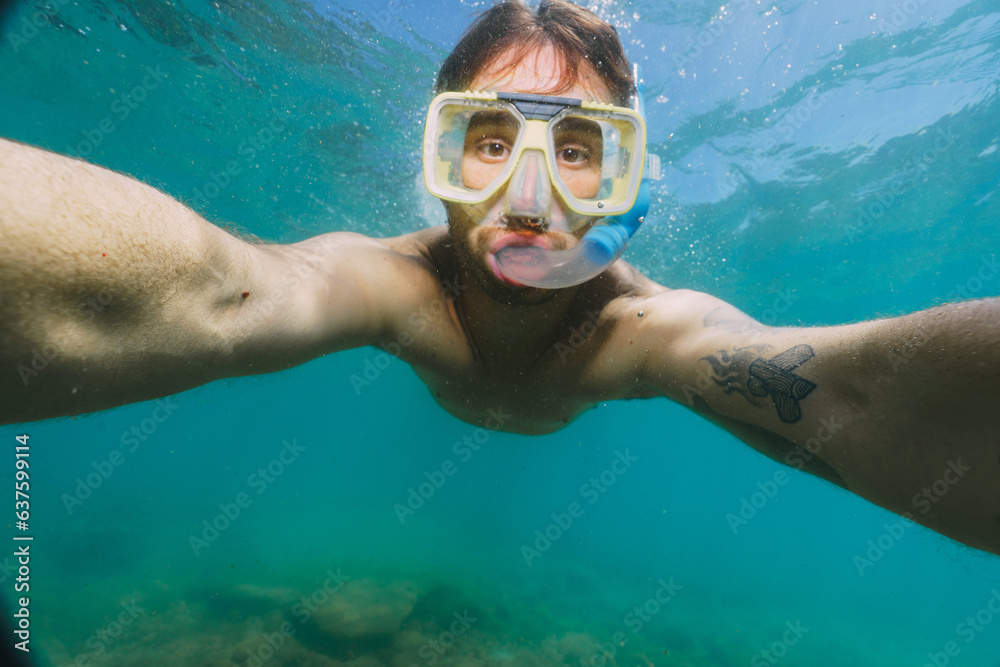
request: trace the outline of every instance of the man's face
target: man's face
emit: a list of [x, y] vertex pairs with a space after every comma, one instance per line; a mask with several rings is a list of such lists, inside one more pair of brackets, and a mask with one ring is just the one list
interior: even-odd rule
[[[520, 286], [500, 273], [494, 256], [501, 248], [513, 245], [534, 245], [555, 251], [574, 246], [586, 230], [586, 219], [568, 209], [553, 190], [551, 194], [551, 214], [543, 219], [512, 214], [505, 204], [506, 186], [485, 202], [475, 205], [446, 202], [450, 229], [459, 261], [475, 281], [494, 299], [507, 303], [539, 303], [551, 297], [554, 291]], [[577, 79], [569, 90], [561, 86], [562, 60], [551, 47], [544, 47], [525, 56], [510, 73], [502, 73], [509, 61], [505, 54], [473, 78], [470, 90], [554, 95], [606, 102], [612, 102], [610, 90], [594, 69], [585, 62], [579, 66]], [[487, 117], [480, 132], [469, 133], [463, 165], [463, 180], [471, 186], [490, 181], [500, 167], [505, 136], [512, 128], [491, 127]], [[591, 196], [584, 190], [595, 189], [601, 173], [592, 173], [584, 163], [574, 166], [575, 183], [567, 184], [581, 190], [580, 196]]]

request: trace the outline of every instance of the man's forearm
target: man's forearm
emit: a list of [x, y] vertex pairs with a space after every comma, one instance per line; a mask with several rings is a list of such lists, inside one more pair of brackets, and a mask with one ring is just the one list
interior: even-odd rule
[[1000, 300], [954, 304], [902, 317], [838, 327], [780, 329], [764, 327], [729, 306], [707, 303], [700, 329], [679, 345], [690, 363], [676, 367], [678, 375], [661, 384], [665, 394], [699, 411], [773, 459], [828, 479], [880, 505], [972, 546], [1000, 554], [1000, 367]]
[[844, 438], [831, 441], [831, 455], [837, 457], [852, 491], [898, 513], [968, 545], [1000, 554], [1000, 335], [1000, 300], [992, 299], [951, 304], [907, 316], [862, 324], [840, 345], [837, 370], [842, 402], [855, 418], [845, 427]]

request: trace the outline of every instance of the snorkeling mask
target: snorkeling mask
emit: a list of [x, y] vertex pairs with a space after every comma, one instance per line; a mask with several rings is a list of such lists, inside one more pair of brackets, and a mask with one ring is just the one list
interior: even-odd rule
[[629, 240], [643, 220], [649, 205], [649, 178], [659, 179], [659, 157], [645, 153], [646, 133], [642, 113], [642, 83], [636, 67], [637, 92], [634, 109], [564, 97], [511, 93], [443, 93], [435, 98], [429, 110], [424, 139], [424, 175], [428, 190], [438, 198], [468, 205], [483, 204], [506, 186], [502, 207], [505, 214], [527, 219], [549, 219], [554, 193], [573, 215], [566, 231], [571, 233], [592, 222], [592, 226], [575, 247], [558, 252], [535, 246], [512, 246], [501, 249], [495, 257], [501, 271], [517, 282], [538, 287], [559, 288], [583, 283], [607, 269], [623, 252]]

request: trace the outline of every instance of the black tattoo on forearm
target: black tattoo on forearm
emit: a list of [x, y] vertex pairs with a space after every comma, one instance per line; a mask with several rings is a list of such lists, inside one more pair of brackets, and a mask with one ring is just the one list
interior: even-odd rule
[[736, 392], [743, 396], [753, 405], [763, 405], [750, 392], [747, 386], [749, 380], [748, 369], [753, 360], [759, 357], [768, 347], [761, 345], [755, 345], [743, 348], [735, 348], [731, 353], [725, 350], [721, 350], [715, 354], [701, 358], [712, 366], [711, 379], [728, 394]]
[[762, 397], [769, 394], [773, 401], [782, 422], [791, 423], [798, 421], [802, 416], [799, 402], [815, 389], [816, 385], [790, 372], [816, 355], [809, 345], [802, 344], [791, 348], [769, 360], [758, 358], [750, 365], [749, 374], [748, 389], [756, 396]]
[[739, 393], [755, 406], [765, 405], [758, 399], [770, 396], [782, 422], [791, 423], [798, 421], [802, 415], [799, 402], [816, 388], [815, 384], [792, 373], [794, 369], [815, 356], [813, 349], [808, 344], [793, 347], [768, 360], [759, 355], [768, 347], [760, 345], [734, 349], [732, 354], [722, 349], [716, 354], [701, 358], [710, 364], [713, 372], [712, 379], [726, 393]]

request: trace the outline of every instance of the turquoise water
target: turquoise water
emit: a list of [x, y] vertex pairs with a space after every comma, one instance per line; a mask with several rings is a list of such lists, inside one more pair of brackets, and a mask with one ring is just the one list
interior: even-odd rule
[[[444, 414], [405, 365], [394, 361], [358, 392], [349, 379], [382, 358], [364, 348], [266, 377], [222, 381], [174, 397], [83, 417], [0, 429], [4, 448], [28, 432], [32, 448], [32, 646], [37, 665], [512, 665], [841, 666], [1000, 666], [1000, 617], [988, 609], [1000, 588], [1000, 560], [962, 547], [792, 469], [775, 484], [777, 465], [678, 406], [662, 401], [603, 404], [557, 435], [526, 437], [479, 431]], [[969, 296], [1000, 296], [1000, 274], [985, 279], [998, 246], [1000, 7], [994, 2], [705, 3], [647, 1], [590, 3], [618, 28], [631, 56], [646, 68], [651, 145], [668, 166], [649, 217], [626, 257], [664, 285], [707, 290], [771, 324], [832, 324], [906, 312]], [[444, 221], [441, 206], [422, 191], [418, 178], [422, 119], [437, 67], [481, 2], [215, 3], [101, 2], [16, 3], [0, 27], [0, 133], [132, 174], [187, 202], [213, 221], [266, 240], [286, 243], [335, 229], [390, 236]], [[13, 598], [12, 556], [0, 557], [0, 589], [8, 605]], [[412, 514], [401, 512], [413, 488], [428, 496]], [[733, 523], [745, 500], [760, 505], [745, 525]], [[0, 482], [12, 484], [11, 455]]]

